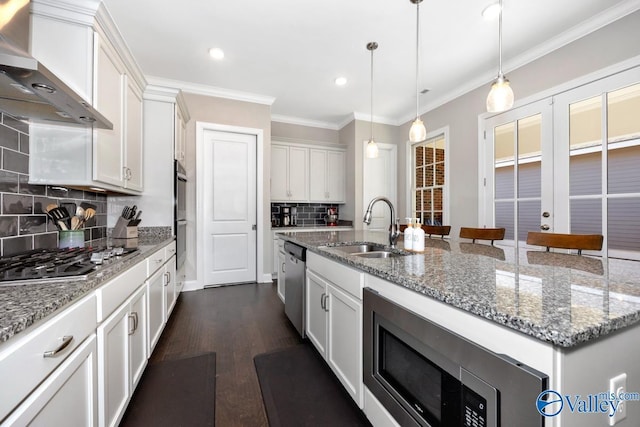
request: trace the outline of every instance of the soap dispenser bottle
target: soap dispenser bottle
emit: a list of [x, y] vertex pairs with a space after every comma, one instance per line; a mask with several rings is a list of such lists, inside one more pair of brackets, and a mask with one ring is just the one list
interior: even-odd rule
[[422, 252], [425, 248], [425, 233], [420, 224], [420, 220], [416, 218], [415, 222], [415, 226], [413, 230], [413, 241], [412, 250]]
[[412, 250], [413, 248], [413, 237], [414, 231], [412, 227], [412, 218], [405, 218], [407, 221], [407, 226], [403, 232], [404, 236], [404, 249], [407, 250]]

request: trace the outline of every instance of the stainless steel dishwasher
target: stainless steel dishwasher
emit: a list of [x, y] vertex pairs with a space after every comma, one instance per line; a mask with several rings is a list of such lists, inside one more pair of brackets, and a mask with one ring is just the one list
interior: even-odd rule
[[285, 268], [285, 313], [302, 337], [305, 338], [305, 276], [306, 248], [287, 241], [284, 244], [284, 250], [286, 255]]

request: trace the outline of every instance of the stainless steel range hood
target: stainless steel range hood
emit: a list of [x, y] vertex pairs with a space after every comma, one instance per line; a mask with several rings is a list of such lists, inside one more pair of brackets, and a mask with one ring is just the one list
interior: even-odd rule
[[[0, 23], [0, 110], [20, 119], [25, 119], [43, 122], [50, 122], [85, 125], [112, 130], [113, 125], [78, 94], [64, 83], [53, 73], [28, 53], [30, 34], [30, 3], [25, 1], [8, 0], [0, 3], [3, 7], [11, 3], [26, 3], [14, 13], [10, 20]], [[4, 9], [2, 20], [7, 18], [8, 13]]]

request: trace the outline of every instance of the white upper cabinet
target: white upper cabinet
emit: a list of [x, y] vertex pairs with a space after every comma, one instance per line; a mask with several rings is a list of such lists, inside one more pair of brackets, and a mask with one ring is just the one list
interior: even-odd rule
[[308, 201], [308, 149], [298, 146], [278, 144], [272, 144], [271, 171], [271, 201], [299, 202], [304, 202]]
[[273, 142], [271, 153], [271, 202], [305, 202], [342, 203], [345, 199], [345, 169], [346, 165], [345, 156], [345, 151], [333, 147], [329, 148], [322, 146], [306, 146], [296, 144]]
[[334, 203], [343, 203], [345, 200], [345, 152], [340, 150], [318, 149], [310, 149], [310, 156], [309, 179], [310, 184], [309, 199], [311, 202]]
[[30, 127], [30, 182], [36, 184], [90, 187], [127, 194], [140, 194], [143, 190], [143, 160], [142, 127], [143, 110], [142, 94], [146, 83], [141, 71], [133, 59], [106, 9], [100, 6], [95, 10], [70, 11], [47, 1], [33, 0], [31, 50], [33, 55], [81, 95], [113, 124], [113, 129], [91, 129], [54, 124], [33, 123]]

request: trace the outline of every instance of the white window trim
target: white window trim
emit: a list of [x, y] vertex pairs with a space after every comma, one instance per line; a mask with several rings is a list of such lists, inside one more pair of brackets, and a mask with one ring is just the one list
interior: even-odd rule
[[[450, 199], [449, 195], [450, 189], [450, 131], [449, 126], [445, 126], [431, 131], [427, 133], [425, 141], [436, 137], [442, 134], [445, 141], [445, 182], [443, 190], [443, 225], [450, 225]], [[405, 148], [405, 156], [406, 162], [405, 166], [406, 174], [405, 178], [406, 188], [406, 203], [405, 210], [407, 216], [412, 215], [412, 184], [413, 174], [412, 149], [413, 143], [406, 141]]]

